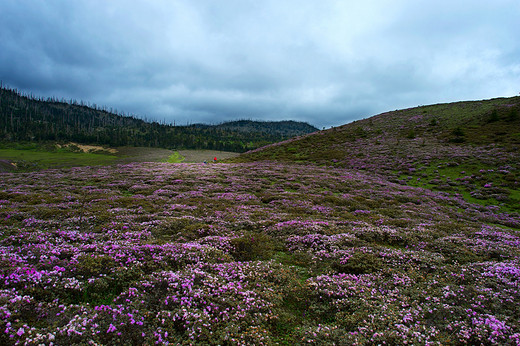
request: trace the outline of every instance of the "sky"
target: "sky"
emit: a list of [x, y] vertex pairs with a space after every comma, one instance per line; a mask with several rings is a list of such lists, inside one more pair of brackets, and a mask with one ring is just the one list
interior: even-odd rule
[[340, 125], [387, 111], [437, 103], [515, 96], [520, 93], [520, 0], [267, 0], [1, 0], [0, 5], [0, 79], [4, 85], [36, 96], [73, 99], [153, 120], [181, 125], [189, 123], [218, 123], [235, 119], [304, 121], [320, 128]]

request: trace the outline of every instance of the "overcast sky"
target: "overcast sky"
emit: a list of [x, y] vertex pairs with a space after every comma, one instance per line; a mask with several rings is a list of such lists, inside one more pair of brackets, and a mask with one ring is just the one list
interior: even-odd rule
[[81, 100], [143, 117], [180, 124], [201, 122], [214, 123], [241, 118], [260, 120], [302, 120], [319, 127], [343, 124], [386, 111], [434, 103], [512, 96], [520, 93], [520, 0], [514, 0], [212, 0], [0, 0], [0, 80], [6, 85], [39, 96]]

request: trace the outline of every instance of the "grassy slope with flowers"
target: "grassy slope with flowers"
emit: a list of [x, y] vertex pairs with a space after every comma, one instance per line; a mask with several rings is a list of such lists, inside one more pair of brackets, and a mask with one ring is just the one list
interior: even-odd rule
[[[469, 135], [471, 131], [508, 123], [515, 128], [512, 99], [503, 99], [496, 118], [491, 107], [488, 119], [475, 125], [436, 113], [436, 123], [426, 118], [445, 105], [384, 115], [242, 156], [276, 161], [206, 164], [136, 163], [103, 167], [83, 167], [1, 175], [0, 184], [0, 344], [218, 344], [222, 345], [327, 344], [520, 344], [520, 317], [520, 217], [511, 202], [518, 190], [518, 173], [513, 130], [507, 130], [508, 141], [497, 144]], [[482, 194], [498, 187], [505, 190], [485, 199], [463, 191], [480, 188]], [[469, 172], [468, 184], [454, 177], [462, 167]], [[439, 180], [420, 187], [422, 179]], [[320, 150], [318, 145], [327, 145], [331, 150]], [[498, 205], [485, 205], [500, 198]]]
[[503, 211], [520, 211], [520, 97], [514, 97], [426, 106], [385, 113], [339, 127], [290, 140], [252, 151], [237, 158], [233, 162], [268, 160], [305, 163], [350, 168], [381, 174], [394, 182], [462, 195], [467, 200], [474, 203], [499, 206]]

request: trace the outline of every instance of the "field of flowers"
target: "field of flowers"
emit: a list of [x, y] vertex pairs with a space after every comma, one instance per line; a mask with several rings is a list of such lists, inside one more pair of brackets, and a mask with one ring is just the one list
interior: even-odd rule
[[136, 344], [218, 344], [222, 345], [325, 344], [481, 344], [520, 345], [520, 215], [491, 206], [471, 204], [458, 195], [390, 182], [382, 176], [336, 167], [261, 162], [233, 164], [196, 164], [138, 163], [108, 167], [86, 167], [0, 175], [0, 344]]

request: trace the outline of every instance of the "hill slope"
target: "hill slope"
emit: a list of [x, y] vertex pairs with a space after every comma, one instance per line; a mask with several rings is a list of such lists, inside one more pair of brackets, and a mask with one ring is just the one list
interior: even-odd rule
[[318, 129], [304, 122], [290, 121], [264, 122], [264, 121], [237, 120], [237, 121], [226, 122], [215, 126], [217, 128], [227, 130], [245, 132], [259, 132], [286, 137], [292, 137], [310, 133], [317, 131]]
[[246, 153], [232, 161], [245, 162], [263, 160], [276, 160], [288, 162], [311, 162], [317, 164], [359, 169], [381, 174], [396, 182], [438, 190], [460, 193], [463, 197], [474, 202], [499, 205], [517, 210], [520, 203], [519, 169], [520, 155], [520, 97], [464, 102], [426, 106], [385, 113], [325, 131], [275, 144]]
[[244, 123], [236, 122], [217, 125], [200, 125], [178, 126], [145, 121], [134, 117], [122, 115], [112, 110], [102, 109], [96, 106], [88, 106], [73, 100], [69, 102], [53, 99], [46, 100], [23, 96], [14, 90], [0, 87], [0, 137], [10, 141], [58, 141], [115, 146], [132, 146], [186, 149], [208, 149], [241, 152], [296, 136], [316, 131], [317, 129], [307, 124], [292, 122], [252, 122]]

